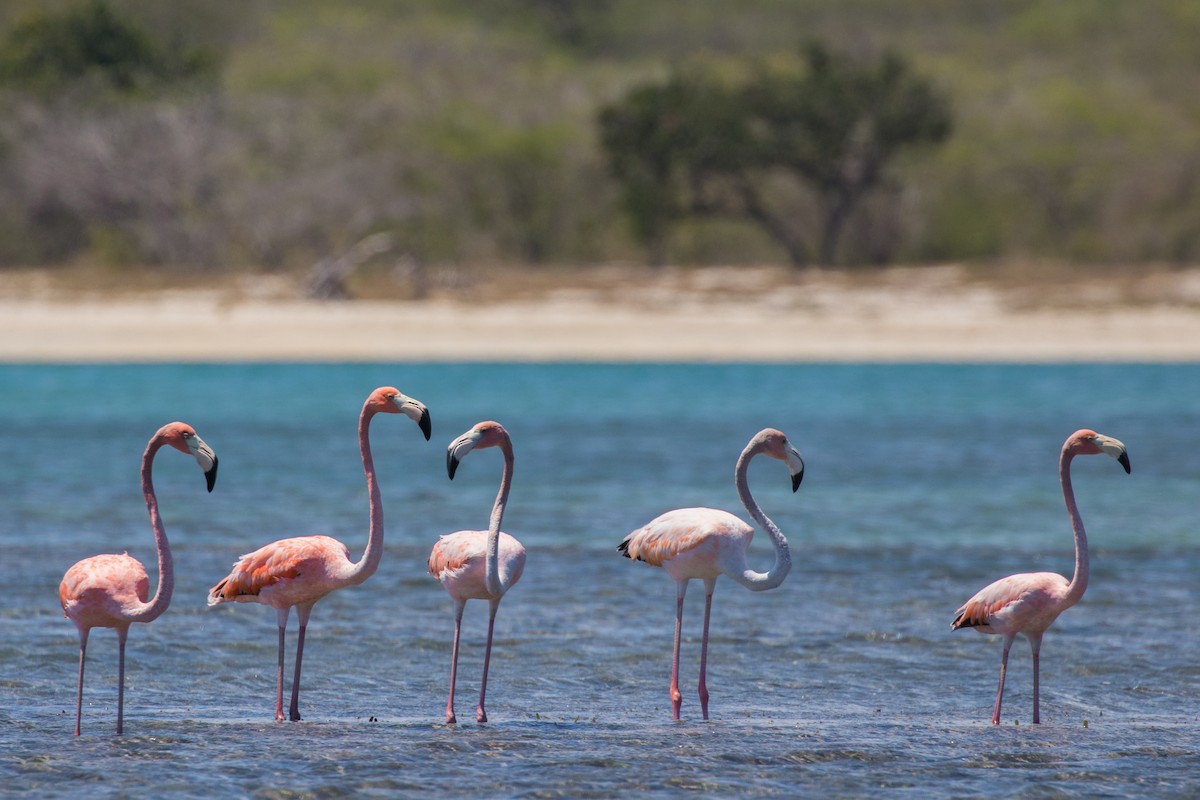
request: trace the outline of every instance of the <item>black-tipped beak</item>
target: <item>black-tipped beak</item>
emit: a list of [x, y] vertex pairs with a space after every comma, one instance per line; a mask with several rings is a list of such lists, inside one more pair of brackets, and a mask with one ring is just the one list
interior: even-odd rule
[[418, 426], [423, 433], [427, 442], [431, 437], [431, 420], [427, 409], [422, 409], [422, 413], [418, 421]]
[[804, 473], [802, 471], [792, 475], [792, 489], [793, 493], [796, 492], [802, 482]]
[[208, 492], [212, 491], [216, 482], [218, 470], [218, 458], [214, 455], [212, 459], [212, 467], [204, 473], [206, 479]]
[[446, 463], [448, 476], [450, 480], [453, 480], [459, 463], [459, 459], [455, 457], [454, 453], [451, 451], [447, 451], [447, 459]]
[[1118, 462], [1124, 469], [1127, 474], [1131, 474], [1131, 466], [1129, 458], [1127, 453], [1123, 452], [1118, 458]]

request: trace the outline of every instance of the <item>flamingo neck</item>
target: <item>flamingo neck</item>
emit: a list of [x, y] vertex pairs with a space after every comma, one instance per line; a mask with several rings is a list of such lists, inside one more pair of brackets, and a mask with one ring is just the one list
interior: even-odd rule
[[371, 420], [376, 412], [365, 403], [359, 419], [358, 432], [359, 444], [369, 497], [369, 528], [368, 541], [363, 555], [346, 576], [346, 580], [351, 584], [361, 584], [377, 571], [383, 553], [384, 527], [383, 509], [381, 494], [377, 480], [369, 439], [369, 429]]
[[511, 443], [506, 440], [499, 445], [503, 454], [504, 462], [500, 487], [492, 511], [489, 524], [485, 562], [486, 586], [488, 593], [494, 597], [500, 596], [504, 590], [500, 579], [498, 551], [500, 530], [504, 511], [510, 491], [514, 462], [514, 458]]
[[1075, 568], [1073, 576], [1068, 586], [1065, 601], [1067, 607], [1074, 605], [1081, 599], [1087, 587], [1089, 575], [1088, 543], [1085, 528], [1075, 498], [1070, 473], [1070, 465], [1074, 455], [1064, 450], [1060, 458], [1060, 480], [1067, 509], [1070, 516], [1074, 536], [1075, 552]]
[[164, 443], [161, 437], [157, 436], [149, 442], [143, 455], [141, 467], [141, 484], [156, 544], [159, 576], [159, 582], [154, 596], [130, 617], [132, 621], [143, 622], [151, 622], [166, 611], [171, 601], [174, 587], [173, 561], [169, 543], [160, 514], [152, 480], [152, 466], [155, 455]]
[[753, 591], [764, 591], [778, 587], [789, 574], [792, 564], [787, 540], [772, 520], [766, 515], [750, 493], [748, 482], [748, 467], [750, 460], [759, 452], [754, 446], [748, 446], [739, 457], [735, 471], [735, 483], [739, 497], [752, 518], [765, 530], [770, 537], [775, 551], [775, 562], [767, 573], [762, 573], [751, 570], [745, 563], [743, 554], [742, 562], [738, 568], [727, 573], [736, 582]]

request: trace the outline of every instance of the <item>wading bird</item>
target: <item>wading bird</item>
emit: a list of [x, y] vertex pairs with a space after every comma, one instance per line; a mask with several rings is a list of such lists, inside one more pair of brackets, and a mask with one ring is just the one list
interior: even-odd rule
[[749, 442], [738, 459], [735, 471], [735, 483], [739, 497], [747, 511], [767, 532], [774, 546], [776, 561], [767, 574], [756, 572], [747, 567], [746, 554], [755, 529], [726, 511], [709, 508], [687, 508], [668, 511], [627, 536], [616, 548], [627, 557], [665, 568], [669, 576], [677, 582], [677, 600], [670, 693], [674, 719], [679, 720], [682, 700], [678, 682], [683, 604], [688, 581], [693, 578], [704, 580], [706, 594], [698, 689], [703, 717], [707, 721], [709, 695], [706, 684], [707, 653], [712, 596], [717, 578], [723, 574], [752, 591], [762, 591], [778, 587], [790, 572], [791, 562], [787, 541], [777, 526], [766, 516], [749, 491], [747, 475], [750, 460], [760, 453], [785, 462], [791, 475], [793, 493], [803, 479], [804, 461], [782, 432], [768, 428], [757, 433]]
[[1024, 634], [1031, 646], [1033, 671], [1033, 724], [1040, 724], [1039, 691], [1039, 656], [1043, 633], [1062, 612], [1079, 602], [1087, 588], [1089, 569], [1087, 537], [1072, 488], [1070, 466], [1074, 456], [1103, 454], [1114, 457], [1129, 474], [1131, 468], [1125, 445], [1116, 439], [1082, 428], [1073, 434], [1064, 442], [1059, 461], [1060, 482], [1074, 533], [1075, 553], [1075, 570], [1071, 581], [1055, 573], [1022, 573], [1003, 578], [982, 589], [957, 611], [951, 630], [971, 627], [982, 633], [1002, 634], [1003, 648], [998, 687], [992, 720], [993, 724], [999, 724], [1007, 663], [1011, 646], [1017, 634]]
[[441, 583], [455, 603], [455, 622], [446, 724], [455, 724], [454, 697], [462, 617], [467, 599], [480, 599], [489, 601], [489, 621], [479, 701], [475, 716], [479, 723], [487, 722], [485, 700], [495, 618], [502, 597], [521, 578], [526, 556], [525, 548], [513, 537], [499, 530], [511, 485], [514, 459], [509, 433], [498, 423], [491, 420], [479, 423], [450, 444], [447, 454], [447, 472], [452, 481], [459, 463], [472, 450], [493, 447], [501, 449], [504, 461], [500, 488], [492, 510], [488, 531], [460, 531], [442, 536], [434, 546], [428, 561], [429, 573]]
[[156, 544], [159, 572], [159, 583], [153, 598], [147, 602], [149, 583], [147, 572], [140, 562], [127, 554], [103, 554], [79, 561], [68, 570], [60, 583], [59, 595], [65, 616], [74, 620], [79, 632], [80, 644], [75, 735], [80, 735], [83, 687], [86, 650], [90, 629], [94, 627], [115, 628], [118, 638], [118, 698], [116, 733], [123, 734], [123, 702], [126, 640], [130, 624], [134, 622], [149, 623], [164, 613], [170, 604], [174, 585], [172, 556], [152, 482], [152, 465], [157, 451], [166, 444], [194, 457], [206, 476], [210, 493], [217, 477], [218, 458], [189, 425], [175, 421], [160, 428], [150, 440], [142, 457], [141, 484]]
[[402, 413], [417, 422], [427, 441], [430, 437], [430, 417], [425, 405], [391, 387], [380, 387], [372, 392], [363, 405], [358, 424], [358, 439], [370, 502], [368, 542], [362, 558], [356, 563], [350, 561], [348, 548], [336, 539], [320, 535], [282, 539], [241, 557], [233, 566], [232, 572], [209, 591], [208, 606], [229, 602], [257, 602], [277, 609], [278, 651], [275, 719], [284, 720], [282, 708], [285, 632], [290, 610], [296, 606], [299, 625], [289, 716], [292, 721], [300, 720], [299, 705], [300, 679], [306, 629], [313, 604], [334, 590], [363, 583], [376, 571], [383, 553], [384, 526], [382, 502], [369, 444], [369, 426], [376, 413]]

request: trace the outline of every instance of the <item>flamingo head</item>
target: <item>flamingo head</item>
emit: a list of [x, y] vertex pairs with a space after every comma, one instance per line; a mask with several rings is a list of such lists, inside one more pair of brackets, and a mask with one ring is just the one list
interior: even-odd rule
[[447, 453], [447, 470], [449, 478], [453, 480], [459, 463], [471, 450], [496, 446], [500, 446], [511, 453], [511, 441], [509, 435], [500, 423], [493, 421], [484, 421], [477, 424], [456, 439], [449, 445]]
[[424, 404], [413, 398], [406, 396], [394, 387], [384, 386], [373, 391], [366, 401], [366, 406], [376, 412], [385, 413], [402, 413], [417, 423], [427, 442], [431, 436], [431, 424], [428, 410]]
[[1117, 460], [1127, 473], [1131, 473], [1131, 465], [1125, 445], [1117, 439], [1101, 434], [1089, 429], [1082, 429], [1077, 431], [1068, 438], [1063, 448], [1064, 452], [1085, 455], [1105, 454]]
[[163, 437], [166, 443], [181, 451], [194, 457], [206, 477], [208, 491], [211, 492], [215, 484], [218, 468], [218, 458], [212, 449], [199, 437], [191, 426], [182, 422], [174, 422], [162, 427], [157, 435]]
[[776, 429], [769, 428], [761, 431], [754, 438], [756, 450], [786, 463], [792, 478], [792, 491], [796, 492], [803, 479], [805, 466], [802, 458], [797, 450], [791, 444], [784, 433]]

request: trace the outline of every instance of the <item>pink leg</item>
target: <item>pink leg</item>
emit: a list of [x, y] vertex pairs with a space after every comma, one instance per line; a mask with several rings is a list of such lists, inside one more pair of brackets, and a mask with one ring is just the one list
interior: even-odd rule
[[454, 710], [454, 699], [458, 656], [462, 617], [466, 601], [456, 600], [454, 633], [452, 649], [452, 660], [450, 678], [449, 695], [446, 710], [446, 724], [456, 724], [456, 716]]
[[125, 657], [126, 643], [128, 628], [117, 628], [119, 650], [118, 661], [118, 714], [116, 732], [119, 735], [123, 734], [123, 697], [125, 681]]
[[487, 723], [485, 708], [485, 699], [493, 638], [495, 616], [499, 605], [499, 599], [490, 602], [490, 609], [488, 630], [479, 703], [476, 716], [478, 723]]
[[277, 609], [278, 639], [277, 678], [275, 713], [275, 721], [282, 722], [285, 718], [283, 712], [283, 688], [284, 672], [285, 638], [286, 625], [290, 609], [289, 607]]
[[993, 714], [992, 723], [997, 726], [1000, 722], [1000, 713], [1006, 673], [1006, 669], [1010, 648], [1016, 635], [1004, 635], [1002, 661], [1000, 671], [999, 684]]
[[687, 580], [678, 582], [677, 603], [673, 649], [672, 672], [670, 692], [674, 720], [678, 721], [680, 716], [682, 697], [679, 687], [679, 673], [682, 619], [684, 599], [687, 587]]
[[301, 671], [304, 645], [307, 625], [312, 606], [297, 606], [299, 629], [291, 696], [289, 710], [289, 717], [291, 721], [297, 721], [301, 719], [298, 706], [299, 700]]
[[90, 629], [82, 629], [80, 632], [80, 654], [78, 674], [77, 695], [77, 709], [75, 730], [73, 735], [78, 736], [81, 734], [81, 716], [84, 676], [86, 650]]
[[1040, 649], [1042, 638], [1042, 633], [1032, 634], [1027, 633], [1026, 635], [1030, 642], [1032, 654], [1033, 676], [1033, 724], [1040, 724], [1040, 708], [1039, 704], [1040, 698], [1039, 674], [1040, 668]]
[[708, 706], [709, 694], [706, 683], [707, 652], [709, 635], [709, 625], [715, 579], [711, 581], [706, 581], [706, 593], [701, 652], [698, 691], [701, 705], [703, 720], [708, 721]]

